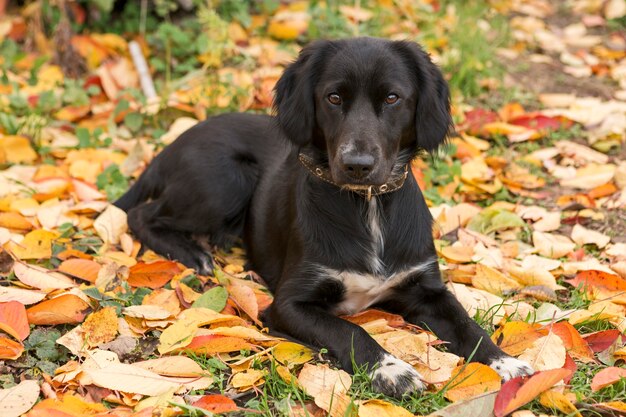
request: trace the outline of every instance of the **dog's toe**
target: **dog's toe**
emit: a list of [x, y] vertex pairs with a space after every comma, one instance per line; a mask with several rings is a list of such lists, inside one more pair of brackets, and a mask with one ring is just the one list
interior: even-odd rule
[[409, 364], [389, 354], [385, 354], [378, 367], [371, 373], [372, 384], [373, 390], [395, 398], [400, 398], [404, 395], [424, 390], [425, 386], [421, 379], [421, 375]]
[[530, 365], [525, 362], [515, 358], [506, 356], [494, 360], [488, 365], [497, 372], [501, 377], [503, 381], [507, 381], [510, 379], [520, 376], [526, 376], [531, 375], [535, 372]]

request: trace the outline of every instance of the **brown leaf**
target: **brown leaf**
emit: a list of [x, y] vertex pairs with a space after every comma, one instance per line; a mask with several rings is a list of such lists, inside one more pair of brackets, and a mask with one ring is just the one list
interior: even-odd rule
[[114, 340], [118, 332], [118, 320], [115, 308], [113, 307], [105, 307], [100, 310], [89, 315], [84, 322], [82, 326], [87, 344], [92, 348], [104, 343]]

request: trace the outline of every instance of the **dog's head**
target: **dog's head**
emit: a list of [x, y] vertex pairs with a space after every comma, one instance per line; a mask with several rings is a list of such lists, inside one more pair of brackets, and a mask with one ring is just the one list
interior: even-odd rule
[[447, 84], [438, 68], [415, 42], [391, 41], [372, 38], [358, 38], [349, 40], [315, 42], [304, 48], [295, 62], [288, 67], [276, 85], [274, 105], [280, 125], [288, 139], [300, 146], [311, 144], [326, 153], [333, 180], [340, 185], [379, 185], [387, 182], [395, 167], [403, 165], [421, 149], [433, 151], [444, 141], [451, 128], [449, 93]]

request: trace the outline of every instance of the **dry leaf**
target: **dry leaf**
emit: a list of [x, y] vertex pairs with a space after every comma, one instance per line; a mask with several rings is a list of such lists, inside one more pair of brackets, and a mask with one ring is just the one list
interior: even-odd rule
[[65, 289], [75, 287], [76, 283], [72, 280], [64, 275], [49, 271], [43, 268], [19, 262], [15, 262], [13, 270], [17, 278], [23, 283], [31, 287], [37, 288], [46, 291], [50, 291], [56, 289]]
[[565, 365], [566, 351], [563, 342], [560, 337], [553, 333], [548, 333], [548, 335], [537, 339], [533, 342], [532, 346], [525, 350], [518, 358], [523, 361], [529, 363], [532, 368], [537, 371], [541, 371], [559, 368], [561, 368]]
[[350, 400], [346, 393], [349, 389], [352, 383], [351, 376], [342, 370], [332, 370], [326, 365], [317, 365], [305, 364], [298, 377], [298, 381], [307, 394], [313, 397], [316, 405], [328, 412], [333, 417], [338, 417], [344, 415], [349, 406]]
[[181, 385], [171, 381], [155, 373], [133, 365], [118, 363], [112, 363], [98, 369], [84, 369], [84, 373], [91, 379], [93, 384], [105, 388], [130, 393], [153, 396], [161, 395], [170, 390], [177, 390]]
[[13, 387], [0, 390], [0, 414], [4, 417], [17, 417], [30, 410], [37, 401], [40, 393], [40, 388], [38, 382], [33, 380], [25, 380]]
[[501, 378], [499, 374], [487, 365], [472, 362], [458, 368], [453, 371], [453, 376], [448, 384], [450, 384], [444, 395], [448, 399], [453, 402], [469, 399], [488, 392], [500, 389], [500, 385]]
[[109, 205], [94, 222], [93, 226], [100, 237], [101, 237], [105, 244], [118, 244], [121, 235], [127, 231], [127, 216], [124, 211], [113, 205]]
[[608, 235], [592, 230], [590, 230], [576, 223], [573, 228], [571, 235], [571, 239], [580, 246], [587, 244], [595, 244], [598, 248], [602, 249], [610, 243], [611, 239]]

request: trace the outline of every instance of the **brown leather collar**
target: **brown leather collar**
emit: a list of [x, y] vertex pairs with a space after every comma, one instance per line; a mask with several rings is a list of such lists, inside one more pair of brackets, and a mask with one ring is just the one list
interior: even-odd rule
[[350, 190], [364, 197], [369, 201], [371, 197], [396, 191], [402, 187], [408, 175], [408, 164], [404, 166], [404, 170], [400, 175], [392, 176], [391, 180], [384, 184], [380, 185], [350, 185], [344, 186], [336, 184], [332, 179], [329, 168], [324, 167], [316, 164], [313, 158], [301, 152], [298, 157], [302, 165], [317, 178], [341, 188]]

